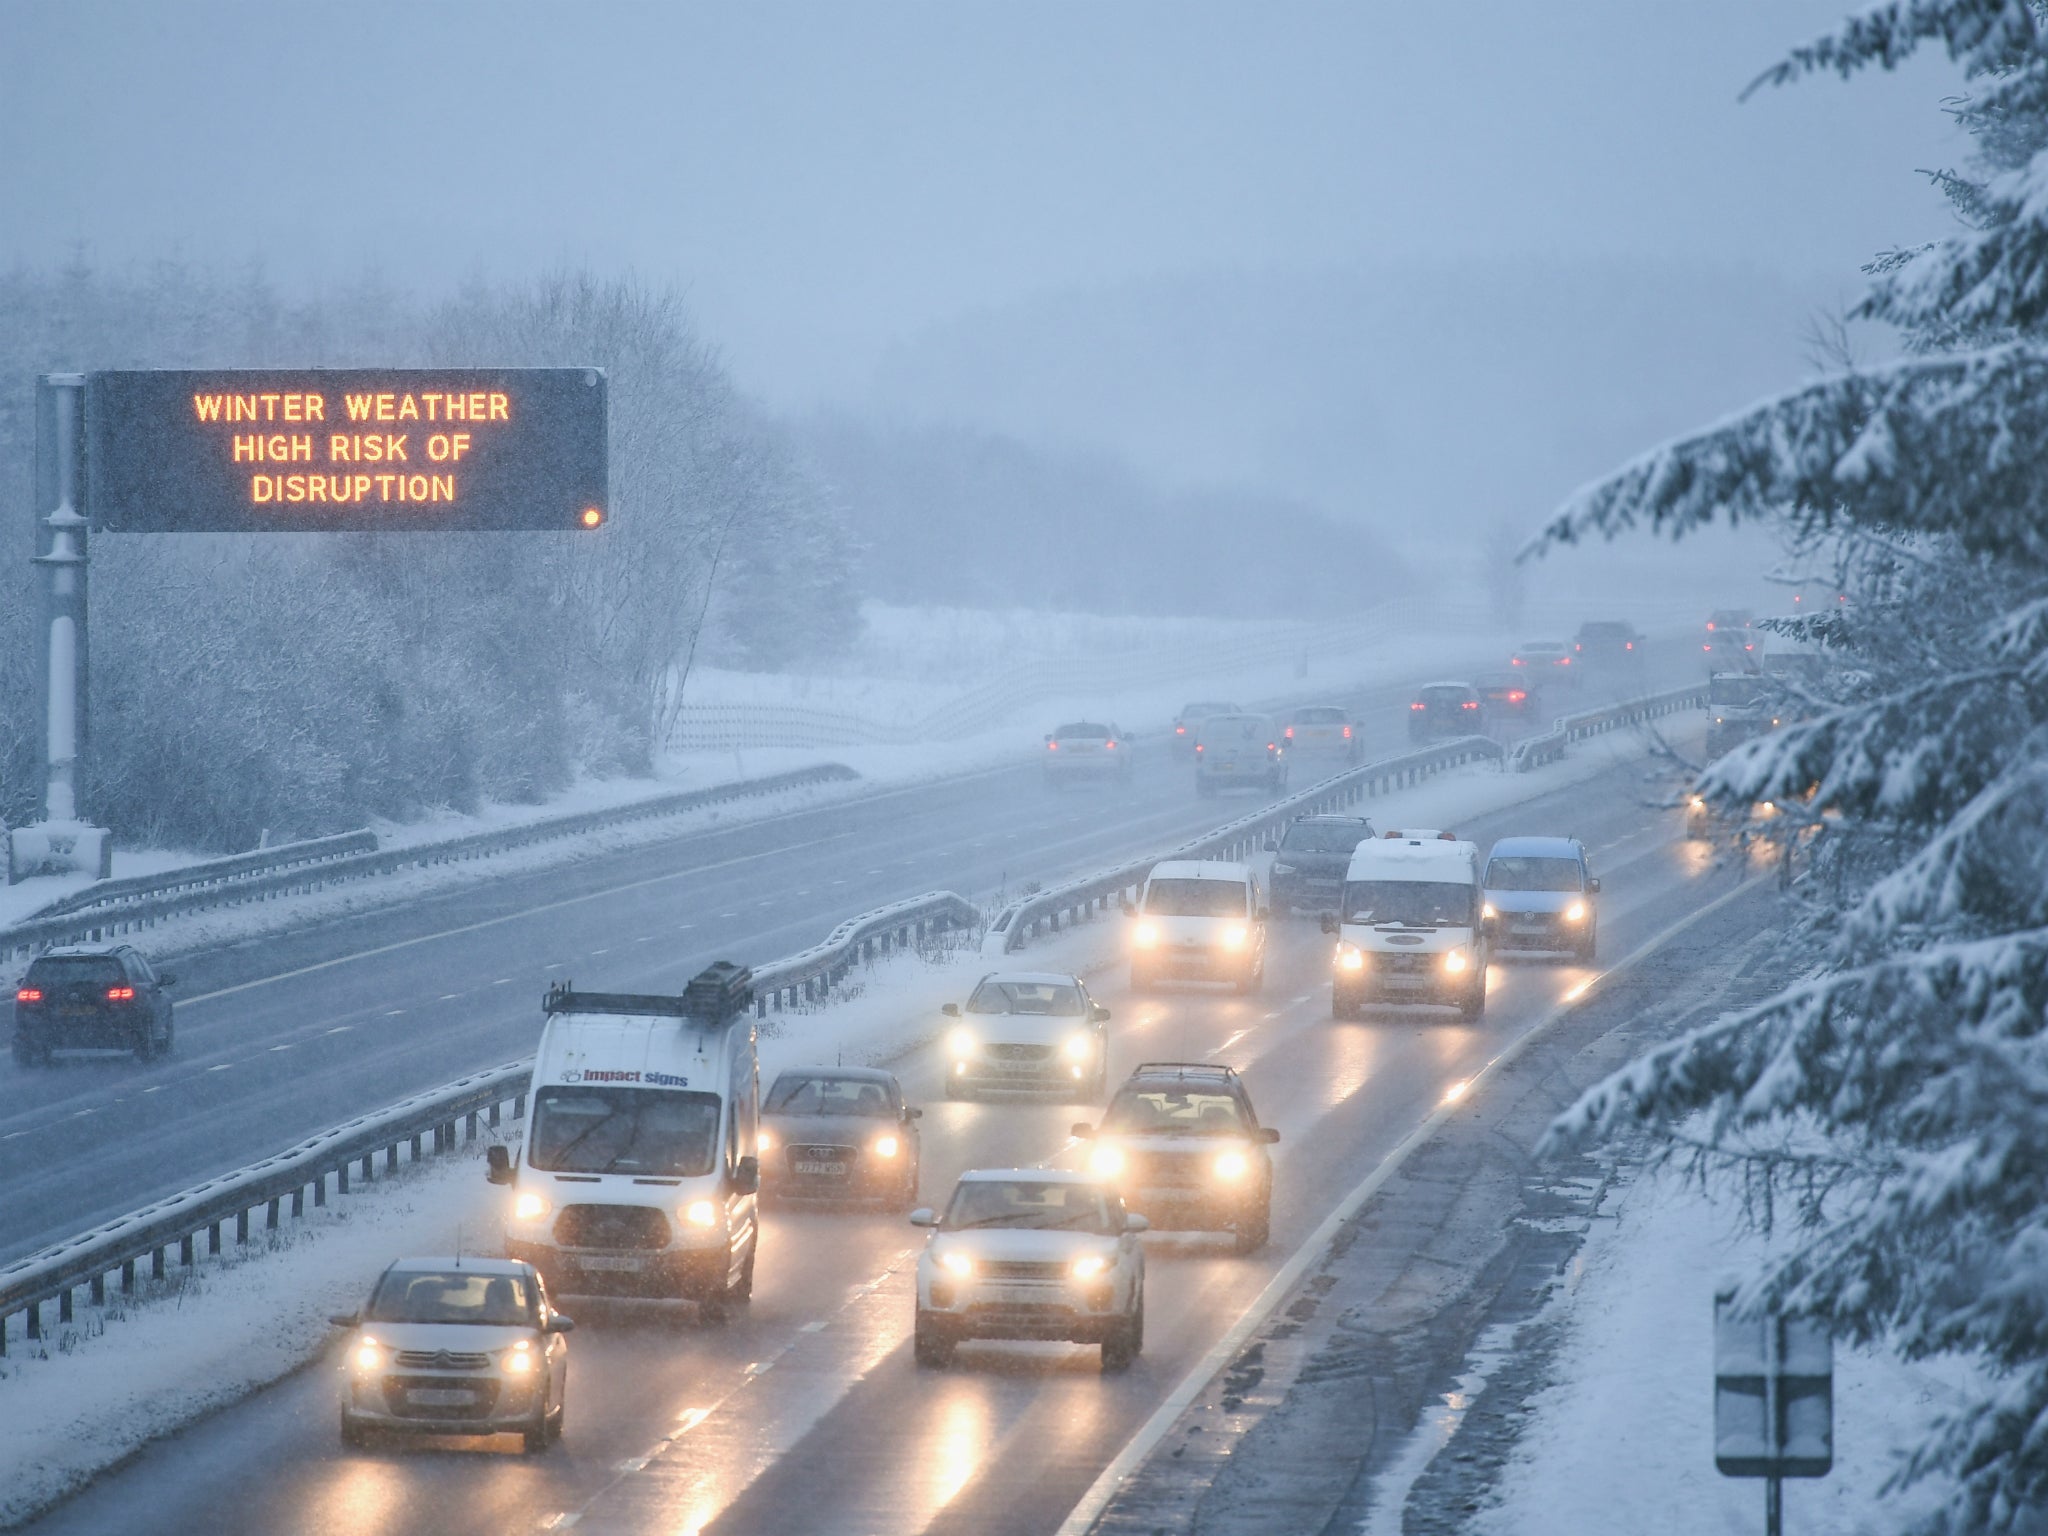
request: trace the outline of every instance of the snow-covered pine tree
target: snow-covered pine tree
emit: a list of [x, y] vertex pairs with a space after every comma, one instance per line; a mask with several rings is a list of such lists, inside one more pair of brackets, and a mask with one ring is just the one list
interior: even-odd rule
[[[1789, 57], [1759, 83], [1893, 66], [1921, 46], [1942, 46], [1970, 78], [1972, 95], [1954, 108], [1976, 145], [1971, 170], [1937, 177], [1963, 225], [1952, 238], [1878, 259], [1861, 314], [1903, 326], [1913, 346], [1905, 361], [1830, 377], [1654, 451], [1574, 496], [1537, 543], [1550, 546], [1642, 527], [1674, 537], [1716, 520], [1773, 519], [1846, 552], [1857, 601], [1833, 635], [1855, 659], [1881, 628], [1910, 636], [1878, 665], [1846, 668], [1847, 686], [1819, 714], [1713, 764], [1701, 788], [1728, 806], [1803, 805], [1815, 848], [1803, 878], [1813, 979], [1649, 1055], [1589, 1093], [1552, 1131], [1559, 1140], [1641, 1123], [1671, 1131], [1704, 1111], [1713, 1144], [1750, 1164], [1816, 1176], [1826, 1196], [1805, 1205], [1802, 1241], [1752, 1282], [1751, 1293], [1829, 1318], [1844, 1337], [1885, 1341], [1910, 1356], [1966, 1352], [1990, 1367], [1988, 1391], [1915, 1453], [1904, 1474], [1952, 1473], [1960, 1491], [1932, 1528], [1951, 1533], [2048, 1529], [2048, 692], [2048, 43], [2031, 0], [1891, 0]], [[1825, 1140], [1788, 1150], [1786, 1137], [1819, 1130]]]

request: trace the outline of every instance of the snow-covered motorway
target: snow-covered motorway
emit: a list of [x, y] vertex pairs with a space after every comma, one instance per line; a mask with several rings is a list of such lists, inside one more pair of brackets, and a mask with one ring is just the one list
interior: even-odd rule
[[[178, 960], [177, 1052], [163, 1063], [81, 1058], [36, 1071], [0, 1064], [0, 1259], [12, 1258], [205, 1178], [266, 1156], [316, 1130], [534, 1049], [537, 996], [555, 978], [641, 991], [673, 990], [710, 960], [764, 961], [811, 945], [849, 914], [940, 887], [981, 896], [1159, 850], [1253, 808], [1244, 798], [1196, 799], [1186, 767], [1157, 739], [1140, 743], [1137, 780], [1127, 793], [1047, 793], [1035, 762], [895, 789], [513, 878]], [[1350, 699], [1376, 752], [1403, 751], [1407, 685], [1373, 688]]]
[[[551, 1456], [525, 1459], [490, 1445], [343, 1452], [336, 1440], [331, 1372], [309, 1370], [144, 1453], [29, 1529], [50, 1535], [134, 1528], [167, 1532], [490, 1533], [575, 1527], [579, 1532], [844, 1533], [1054, 1532], [1100, 1471], [1245, 1309], [1329, 1210], [1438, 1104], [1593, 973], [1584, 967], [1542, 964], [1496, 965], [1486, 1020], [1470, 1027], [1445, 1014], [1377, 1013], [1360, 1022], [1332, 1022], [1327, 997], [1328, 942], [1307, 922], [1276, 924], [1266, 994], [1250, 999], [1197, 987], [1136, 998], [1106, 975], [1097, 991], [1115, 1010], [1113, 1067], [1172, 1056], [1224, 1060], [1244, 1070], [1264, 1120], [1282, 1129], [1271, 1247], [1246, 1259], [1211, 1239], [1151, 1236], [1147, 1351], [1128, 1376], [1102, 1377], [1092, 1351], [1062, 1346], [970, 1346], [946, 1372], [919, 1371], [910, 1360], [910, 1267], [918, 1235], [896, 1216], [771, 1212], [753, 1304], [724, 1331], [696, 1327], [689, 1309], [576, 1301], [569, 1430]], [[1603, 877], [1602, 962], [1609, 965], [1737, 880], [1681, 834], [1676, 813], [1644, 807], [1640, 767], [1624, 767], [1458, 829], [1482, 842], [1518, 830], [1568, 830], [1586, 839]], [[958, 1169], [1071, 1157], [1066, 1130], [1083, 1108], [1042, 1102], [942, 1103], [937, 1059], [921, 1050], [897, 1064], [909, 1090], [925, 1105], [925, 1191], [941, 1196]]]

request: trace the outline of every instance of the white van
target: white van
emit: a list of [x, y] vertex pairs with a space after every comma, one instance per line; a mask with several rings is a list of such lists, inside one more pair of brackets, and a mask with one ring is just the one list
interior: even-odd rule
[[758, 1072], [750, 974], [723, 962], [694, 978], [682, 997], [578, 992], [559, 984], [545, 996], [546, 1019], [534, 1068], [526, 1133], [516, 1161], [505, 1147], [490, 1148], [490, 1181], [512, 1187], [505, 1252], [539, 1268], [551, 1293], [688, 1298], [700, 1303], [707, 1321], [722, 1321], [729, 1305], [750, 1299], [758, 1238]]
[[1324, 919], [1324, 930], [1339, 935], [1333, 963], [1332, 1014], [1338, 1018], [1355, 1017], [1367, 1002], [1442, 1004], [1457, 1007], [1468, 1021], [1483, 1016], [1491, 936], [1480, 879], [1480, 859], [1476, 845], [1439, 832], [1421, 836], [1409, 831], [1359, 843], [1347, 870], [1339, 914]]
[[1256, 876], [1244, 863], [1206, 860], [1175, 860], [1154, 864], [1138, 902], [1125, 908], [1134, 920], [1130, 929], [1130, 985], [1134, 991], [1146, 991], [1162, 978], [1231, 981], [1240, 992], [1255, 992], [1264, 981], [1267, 912]]

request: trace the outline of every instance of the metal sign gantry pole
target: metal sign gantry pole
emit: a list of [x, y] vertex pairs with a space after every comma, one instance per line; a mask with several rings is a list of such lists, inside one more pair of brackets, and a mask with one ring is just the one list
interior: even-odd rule
[[38, 493], [52, 505], [38, 523], [49, 530], [47, 545], [39, 533], [33, 562], [47, 572], [42, 684], [45, 719], [45, 820], [9, 834], [8, 875], [10, 883], [31, 875], [82, 872], [106, 879], [111, 873], [111, 837], [106, 829], [84, 824], [78, 815], [85, 729], [83, 716], [87, 658], [86, 537], [89, 520], [80, 510], [81, 429], [85, 376], [81, 374], [44, 375], [38, 391], [39, 412], [48, 411], [48, 430], [38, 437], [49, 444], [48, 474], [38, 473]]

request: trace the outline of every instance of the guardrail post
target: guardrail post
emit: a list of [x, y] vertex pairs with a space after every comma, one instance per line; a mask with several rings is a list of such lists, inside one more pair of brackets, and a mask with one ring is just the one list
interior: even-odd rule
[[180, 1239], [180, 1259], [181, 1267], [188, 1268], [193, 1267], [196, 1261], [195, 1254], [195, 1242], [192, 1234], [188, 1234]]
[[514, 1100], [513, 1119], [523, 1119], [526, 1112], [526, 1095], [523, 1091], [515, 1095]]
[[30, 1340], [39, 1340], [41, 1336], [41, 1302], [31, 1302], [25, 1310], [25, 1337]]
[[90, 1295], [92, 1304], [97, 1307], [105, 1306], [106, 1295], [105, 1272], [101, 1270], [93, 1275], [90, 1284]]
[[385, 1170], [387, 1175], [395, 1174], [399, 1163], [399, 1150], [398, 1145], [395, 1141], [386, 1150]]
[[246, 1244], [249, 1239], [249, 1210], [245, 1207], [236, 1212], [236, 1244]]
[[124, 1260], [120, 1267], [120, 1288], [123, 1295], [132, 1295], [135, 1288], [135, 1263], [133, 1259]]
[[291, 1214], [294, 1219], [299, 1219], [304, 1216], [305, 1204], [305, 1186], [301, 1185], [294, 1188], [291, 1198]]
[[167, 1270], [166, 1247], [158, 1246], [151, 1250], [151, 1274], [153, 1280], [161, 1281], [166, 1278]]
[[222, 1225], [220, 1221], [216, 1220], [208, 1226], [208, 1251], [211, 1256], [218, 1256], [222, 1250]]
[[276, 1230], [280, 1224], [281, 1202], [279, 1197], [273, 1196], [267, 1203], [266, 1219], [265, 1224], [267, 1230]]
[[361, 1161], [362, 1177], [365, 1183], [371, 1183], [374, 1178], [374, 1153], [365, 1153]]
[[74, 1288], [67, 1284], [59, 1295], [59, 1324], [68, 1324], [74, 1321]]
[[345, 1161], [336, 1169], [336, 1194], [345, 1196], [350, 1192], [349, 1181], [349, 1164]]
[[[409, 1146], [410, 1160], [416, 1164], [422, 1158], [422, 1136], [416, 1133], [410, 1137]], [[392, 1159], [391, 1166], [396, 1167], [396, 1145], [392, 1149]]]
[[488, 1107], [487, 1118], [487, 1125], [494, 1129], [500, 1125], [501, 1111], [501, 1103], [494, 1102]]

